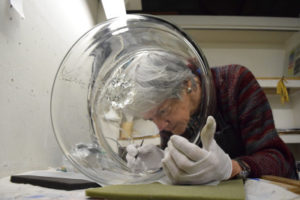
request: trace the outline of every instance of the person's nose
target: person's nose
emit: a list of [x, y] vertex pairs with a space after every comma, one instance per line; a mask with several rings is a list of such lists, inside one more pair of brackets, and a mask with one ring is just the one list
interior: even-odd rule
[[159, 131], [166, 130], [167, 126], [168, 128], [169, 122], [168, 120], [154, 119], [153, 121], [156, 125], [158, 127]]

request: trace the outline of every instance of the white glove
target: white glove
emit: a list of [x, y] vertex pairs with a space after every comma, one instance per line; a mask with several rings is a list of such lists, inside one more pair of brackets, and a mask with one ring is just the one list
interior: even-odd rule
[[142, 172], [148, 170], [156, 170], [162, 167], [161, 160], [163, 159], [164, 155], [164, 151], [158, 147], [152, 144], [147, 144], [142, 146], [138, 146], [133, 144], [131, 144], [126, 147], [127, 153], [126, 158], [127, 162], [127, 166], [134, 172]]
[[216, 128], [216, 123], [213, 117], [209, 116], [205, 125], [201, 132], [201, 139], [203, 146], [203, 148], [198, 147], [196, 144], [190, 143], [187, 139], [177, 135], [172, 136], [168, 144], [168, 154], [166, 151], [165, 157], [162, 161], [164, 171], [171, 181], [175, 184], [203, 184], [211, 182], [216, 181], [226, 180], [230, 178], [232, 171], [232, 162], [230, 158], [218, 145], [214, 139], [214, 136]]

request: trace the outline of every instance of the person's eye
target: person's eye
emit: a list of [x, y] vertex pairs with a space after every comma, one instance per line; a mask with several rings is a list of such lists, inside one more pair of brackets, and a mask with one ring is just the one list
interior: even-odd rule
[[159, 114], [160, 116], [165, 114], [167, 112], [165, 111], [167, 110], [163, 109], [159, 111]]
[[167, 107], [160, 110], [159, 109], [159, 114], [158, 112], [159, 116], [165, 116], [169, 113], [170, 109], [170, 106]]

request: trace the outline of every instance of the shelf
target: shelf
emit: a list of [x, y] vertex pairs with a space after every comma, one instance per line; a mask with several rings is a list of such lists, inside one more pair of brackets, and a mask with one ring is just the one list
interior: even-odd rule
[[279, 134], [280, 138], [286, 143], [290, 144], [295, 143], [300, 143], [300, 134]]
[[[261, 77], [257, 77], [257, 80], [261, 86], [261, 87], [266, 88], [276, 88], [277, 86], [277, 84], [280, 79], [279, 77], [269, 78]], [[284, 82], [286, 87], [289, 88], [291, 88], [300, 89], [300, 78], [285, 78], [286, 82]]]
[[224, 43], [239, 44], [262, 44], [277, 45], [284, 46], [289, 39], [295, 34], [295, 31], [279, 31], [257, 30], [225, 30], [203, 29], [184, 29], [185, 32], [189, 34], [190, 37], [202, 46], [206, 43], [211, 43], [220, 45]]
[[207, 29], [240, 30], [271, 30], [294, 31], [300, 31], [300, 18], [291, 18], [285, 17], [287, 18], [273, 17], [254, 17], [238, 16], [240, 17], [232, 16], [206, 16], [184, 15], [160, 15], [160, 17], [172, 22], [180, 27], [184, 29]]
[[289, 39], [296, 33], [300, 31], [300, 18], [291, 18], [269, 17], [224, 16], [213, 16], [179, 15], [159, 15], [159, 17], [163, 18], [177, 25], [185, 31], [197, 43], [203, 47], [206, 44], [216, 44], [219, 46], [224, 44], [240, 44], [269, 45], [285, 48], [285, 46]]
[[[277, 84], [280, 79], [279, 77], [268, 78], [264, 77], [257, 77], [257, 80], [261, 87], [262, 87], [266, 94], [276, 94], [276, 92]], [[293, 94], [300, 90], [300, 78], [285, 78], [285, 81], [286, 79], [285, 85], [287, 89], [289, 94]]]

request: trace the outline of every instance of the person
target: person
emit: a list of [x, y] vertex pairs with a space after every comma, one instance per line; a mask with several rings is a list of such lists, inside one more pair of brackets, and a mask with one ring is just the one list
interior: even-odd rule
[[[128, 109], [128, 112], [138, 114], [147, 120], [153, 121], [160, 130], [161, 150], [153, 145], [146, 145], [142, 147], [130, 146], [126, 157], [129, 167], [143, 171], [150, 164], [153, 157], [160, 156], [161, 162], [154, 167], [162, 167], [168, 178], [175, 184], [200, 184], [231, 179], [237, 177], [245, 178], [250, 177], [260, 177], [264, 175], [274, 175], [298, 180], [294, 157], [285, 144], [280, 138], [275, 127], [271, 108], [266, 96], [254, 76], [246, 67], [239, 65], [230, 65], [210, 68], [216, 103], [212, 101], [215, 109], [211, 111], [211, 116], [207, 117], [205, 126], [201, 129], [200, 121], [204, 121], [201, 115], [204, 84], [201, 80], [200, 71], [195, 70], [196, 65], [191, 59], [187, 59], [169, 52], [155, 51], [149, 51], [138, 56], [130, 65], [135, 67], [129, 75], [135, 80], [136, 99]], [[200, 131], [200, 139], [198, 143], [193, 142], [193, 138]]]

